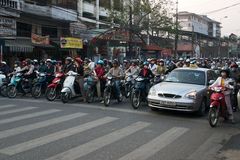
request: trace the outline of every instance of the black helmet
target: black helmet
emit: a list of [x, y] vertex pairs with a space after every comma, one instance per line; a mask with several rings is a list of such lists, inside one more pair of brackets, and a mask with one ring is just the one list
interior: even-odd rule
[[223, 67], [220, 72], [220, 74], [223, 72], [225, 72], [227, 75], [228, 78], [230, 76], [230, 72], [228, 68], [227, 67]]
[[117, 64], [118, 66], [118, 63], [119, 65], [118, 60], [114, 59], [112, 63], [113, 64]]
[[32, 64], [32, 60], [30, 59], [26, 59], [26, 64], [28, 65]]
[[72, 62], [73, 60], [71, 57], [67, 57], [66, 59], [67, 61]]

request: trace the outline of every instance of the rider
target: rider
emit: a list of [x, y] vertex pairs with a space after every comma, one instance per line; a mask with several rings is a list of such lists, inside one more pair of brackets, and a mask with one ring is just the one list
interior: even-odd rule
[[155, 74], [157, 69], [156, 60], [155, 58], [152, 58], [149, 65], [149, 68], [152, 72], [153, 73]]
[[123, 72], [121, 68], [119, 66], [119, 62], [117, 60], [113, 60], [112, 64], [113, 66], [105, 76], [110, 74], [111, 75], [115, 78], [116, 78], [115, 82], [116, 94], [120, 97], [121, 97], [120, 86], [120, 79], [123, 78]]
[[136, 78], [138, 75], [140, 71], [140, 68], [138, 67], [138, 63], [135, 59], [133, 62], [132, 60], [131, 66], [125, 71], [125, 75], [128, 76], [133, 76], [133, 78]]
[[227, 108], [229, 116], [229, 121], [230, 119], [232, 123], [234, 123], [233, 110], [232, 111], [231, 101], [230, 94], [231, 96], [231, 91], [234, 87], [230, 84], [232, 81], [232, 79], [228, 77], [230, 76], [229, 74], [229, 70], [225, 68], [223, 68], [220, 73], [221, 75], [210, 87], [210, 88], [218, 86], [222, 86], [223, 87], [226, 89], [223, 93], [225, 96], [225, 101]]
[[96, 84], [97, 88], [97, 93], [99, 100], [102, 98], [102, 94], [104, 90], [105, 84], [106, 81], [104, 77], [105, 73], [105, 71], [104, 66], [103, 68], [104, 62], [101, 60], [100, 59], [97, 63], [97, 65], [95, 69], [95, 71], [97, 78], [97, 86]]
[[54, 66], [52, 63], [52, 60], [51, 59], [47, 59], [46, 62], [46, 81], [49, 83], [53, 80], [55, 71]]
[[76, 70], [75, 66], [73, 62], [73, 59], [71, 57], [67, 57], [65, 60], [65, 66], [63, 67], [63, 71], [66, 75], [69, 71], [75, 71]]
[[164, 75], [166, 71], [166, 68], [164, 64], [164, 60], [162, 59], [161, 58], [158, 62], [157, 70], [156, 71], [156, 75]]
[[154, 74], [152, 72], [149, 68], [149, 63], [148, 62], [144, 62], [143, 65], [144, 65], [143, 70], [142, 68], [139, 74], [139, 76], [145, 78], [146, 79], [145, 82], [145, 86], [147, 93], [149, 91], [150, 87], [150, 79], [154, 78]]

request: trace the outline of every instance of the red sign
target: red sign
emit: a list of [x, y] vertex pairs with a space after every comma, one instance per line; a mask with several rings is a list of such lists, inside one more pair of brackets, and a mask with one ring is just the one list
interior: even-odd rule
[[49, 45], [50, 44], [50, 40], [49, 36], [43, 36], [37, 35], [33, 33], [32, 32], [31, 39], [33, 44], [34, 44]]

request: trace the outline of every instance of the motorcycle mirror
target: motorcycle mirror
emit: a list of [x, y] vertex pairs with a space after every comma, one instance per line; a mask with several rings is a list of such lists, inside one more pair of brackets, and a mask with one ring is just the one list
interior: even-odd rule
[[216, 80], [210, 80], [208, 83], [208, 85], [212, 85], [215, 81]]

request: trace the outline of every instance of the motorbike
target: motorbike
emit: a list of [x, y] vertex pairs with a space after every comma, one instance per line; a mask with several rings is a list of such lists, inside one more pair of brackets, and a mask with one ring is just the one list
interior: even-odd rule
[[123, 84], [121, 81], [119, 88], [120, 86], [120, 94], [118, 95], [116, 91], [116, 86], [115, 82], [117, 79], [117, 78], [111, 75], [108, 75], [107, 78], [106, 89], [105, 87], [104, 94], [104, 104], [106, 107], [109, 106], [111, 99], [116, 99], [119, 103], [123, 101], [123, 94], [125, 91], [124, 86], [123, 88]]
[[0, 88], [0, 93], [3, 97], [7, 97], [7, 89], [9, 82], [10, 84], [10, 78], [9, 80], [10, 77], [9, 76], [5, 78], [0, 79], [2, 80], [2, 84]]
[[45, 73], [41, 73], [37, 72], [37, 78], [36, 82], [33, 87], [32, 90], [32, 95], [34, 98], [38, 98], [41, 97], [42, 94], [45, 89], [46, 89], [47, 85], [47, 77]]
[[133, 76], [129, 76], [127, 77], [126, 78], [124, 83], [125, 89], [125, 97], [128, 98], [130, 97], [132, 90], [134, 82], [134, 80]]
[[86, 95], [86, 100], [88, 103], [92, 103], [94, 101], [94, 97], [97, 97], [97, 93], [96, 82], [93, 76], [90, 75], [84, 79], [85, 83], [84, 84], [84, 88]]
[[27, 78], [24, 78], [24, 74], [23, 72], [20, 72], [16, 73], [16, 74], [12, 76], [10, 83], [8, 85], [7, 90], [7, 94], [9, 98], [15, 98], [18, 92], [25, 94], [30, 93], [31, 93], [31, 87], [34, 82], [29, 81]]
[[216, 127], [218, 123], [220, 117], [222, 117], [226, 120], [228, 120], [228, 113], [225, 101], [225, 97], [223, 93], [223, 91], [226, 89], [223, 87], [219, 86], [217, 87], [213, 87], [209, 89], [213, 92], [210, 97], [210, 107], [208, 117], [209, 123], [211, 127]]
[[45, 95], [47, 100], [52, 101], [53, 101], [58, 97], [56, 96], [60, 95], [61, 91], [64, 78], [64, 74], [62, 73], [56, 73], [55, 77], [52, 81], [47, 87]]
[[148, 79], [141, 77], [137, 77], [135, 80], [135, 84], [132, 91], [131, 102], [132, 106], [134, 109], [138, 109], [140, 106], [142, 102], [146, 102], [148, 100], [146, 99], [148, 91], [146, 91], [146, 85], [145, 81]]
[[155, 76], [152, 82], [154, 83], [151, 85], [155, 85], [162, 82], [165, 78], [165, 75], [164, 75], [158, 74], [160, 75], [155, 75]]
[[70, 71], [67, 74], [67, 76], [63, 84], [63, 87], [61, 91], [61, 99], [63, 103], [66, 103], [71, 99], [75, 97], [79, 97], [82, 96], [80, 86], [78, 82], [77, 83], [76, 78], [78, 75], [76, 72]]

